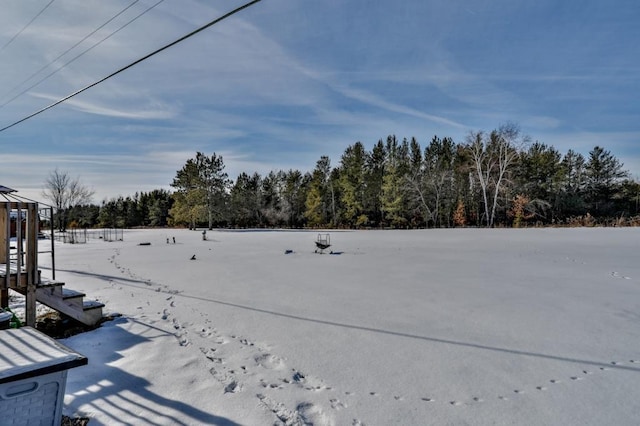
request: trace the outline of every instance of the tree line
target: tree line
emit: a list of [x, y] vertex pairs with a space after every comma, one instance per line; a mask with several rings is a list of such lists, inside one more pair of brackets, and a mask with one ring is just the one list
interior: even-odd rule
[[101, 206], [77, 206], [68, 209], [68, 219], [82, 226], [104, 226], [131, 227], [137, 226], [240, 227], [424, 228], [428, 227], [501, 226], [627, 224], [639, 215], [640, 183], [630, 178], [622, 163], [606, 149], [596, 145], [586, 157], [572, 150], [563, 155], [552, 146], [532, 141], [513, 124], [506, 124], [490, 132], [470, 132], [462, 143], [435, 136], [423, 147], [415, 138], [399, 140], [393, 135], [379, 141], [369, 150], [359, 141], [346, 148], [335, 167], [327, 156], [322, 156], [311, 171], [279, 170], [264, 175], [243, 172], [233, 181], [227, 176], [222, 156], [198, 152], [178, 170], [171, 184], [173, 191], [158, 190], [103, 202]]

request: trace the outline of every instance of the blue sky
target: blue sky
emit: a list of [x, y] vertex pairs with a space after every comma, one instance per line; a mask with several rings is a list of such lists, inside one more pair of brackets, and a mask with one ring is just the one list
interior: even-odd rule
[[[640, 173], [640, 4], [637, 0], [524, 1], [512, 0], [406, 0], [401, 2], [368, 0], [263, 0], [253, 6], [52, 109], [0, 133], [0, 184], [18, 189], [22, 195], [39, 198], [46, 176], [56, 168], [65, 171], [95, 190], [94, 201], [169, 186], [177, 170], [198, 151], [221, 154], [232, 180], [242, 171], [263, 173], [280, 169], [312, 170], [321, 155], [328, 155], [336, 167], [346, 146], [360, 140], [368, 149], [392, 133], [401, 139], [415, 137], [424, 147], [435, 134], [462, 143], [469, 130], [492, 130], [505, 122], [516, 122], [530, 138], [556, 147], [563, 154], [570, 149], [586, 154], [597, 144], [611, 151], [637, 179]], [[54, 0], [28, 27], [24, 28], [51, 0], [5, 0], [0, 19], [0, 129], [100, 79], [244, 3], [240, 1], [165, 0], [109, 38], [105, 38], [159, 0]], [[131, 7], [63, 56], [65, 52], [132, 3]]]

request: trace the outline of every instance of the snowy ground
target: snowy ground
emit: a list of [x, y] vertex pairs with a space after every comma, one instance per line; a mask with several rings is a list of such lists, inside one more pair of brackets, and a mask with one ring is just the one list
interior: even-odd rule
[[[421, 231], [331, 231], [332, 254], [313, 254], [317, 232], [275, 231], [209, 231], [205, 242], [200, 232], [184, 230], [125, 231], [123, 242], [90, 241], [86, 244], [56, 246], [57, 278], [107, 305], [106, 311], [123, 315], [95, 331], [63, 340], [66, 345], [89, 357], [89, 365], [69, 371], [64, 413], [92, 417], [90, 425], [237, 425], [423, 425], [503, 425], [637, 425], [640, 414], [640, 229], [431, 230]], [[48, 274], [45, 257], [40, 261], [44, 276]]]

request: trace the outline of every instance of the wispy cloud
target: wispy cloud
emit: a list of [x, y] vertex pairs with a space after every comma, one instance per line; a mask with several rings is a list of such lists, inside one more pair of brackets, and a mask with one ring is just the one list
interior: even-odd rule
[[[174, 107], [163, 102], [157, 99], [142, 103], [133, 108], [129, 108], [120, 102], [115, 106], [110, 107], [98, 104], [97, 101], [92, 102], [90, 101], [73, 98], [64, 102], [65, 106], [81, 112], [97, 115], [112, 117], [132, 119], [169, 119], [175, 117], [178, 113]], [[32, 93], [30, 94], [34, 97], [51, 101], [52, 103], [57, 101], [61, 98], [42, 93]]]
[[[356, 1], [350, 2], [264, 2], [136, 66], [29, 121], [0, 134], [2, 177], [6, 186], [40, 187], [48, 172], [57, 166], [84, 177], [103, 197], [168, 186], [175, 173], [197, 151], [222, 154], [231, 178], [239, 173], [294, 168], [310, 170], [321, 155], [330, 155], [335, 165], [346, 146], [359, 140], [369, 146], [391, 133], [427, 142], [435, 133], [461, 141], [468, 130], [490, 130], [506, 121], [516, 121], [530, 137], [555, 146], [564, 153], [569, 147], [586, 153], [596, 142], [622, 157], [627, 165], [638, 164], [638, 104], [634, 98], [640, 66], [637, 27], [624, 3], [617, 8], [583, 8], [571, 1], [559, 8], [556, 2], [545, 0], [524, 6], [511, 3], [429, 2], [414, 0], [400, 3]], [[9, 124], [103, 77], [240, 4], [240, 2], [166, 1], [143, 17], [0, 110], [0, 124]], [[57, 3], [0, 55], [0, 86], [9, 90], [32, 70], [38, 69], [129, 3], [92, 0], [70, 0]], [[39, 8], [18, 2], [8, 2], [0, 16], [0, 41], [12, 36]], [[82, 49], [108, 34], [133, 15], [128, 15], [83, 44]], [[141, 4], [132, 12], [139, 12], [152, 3]]]

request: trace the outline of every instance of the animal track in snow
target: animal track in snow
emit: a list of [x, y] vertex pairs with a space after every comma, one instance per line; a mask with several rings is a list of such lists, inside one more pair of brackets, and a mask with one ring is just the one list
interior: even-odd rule
[[257, 398], [260, 400], [261, 404], [271, 412], [284, 424], [288, 426], [299, 426], [314, 425], [321, 426], [333, 424], [330, 420], [319, 407], [309, 402], [305, 402], [298, 404], [294, 410], [287, 409], [284, 404], [277, 402], [262, 394], [256, 394]]
[[208, 327], [200, 327], [198, 333], [198, 335], [202, 338], [207, 338], [211, 336], [215, 333], [215, 331]]
[[236, 393], [241, 391], [242, 390], [242, 386], [235, 381], [232, 381], [232, 382], [226, 385], [224, 389], [224, 392], [227, 393]]
[[615, 271], [613, 272], [611, 272], [611, 276], [615, 278], [626, 279], [624, 280], [629, 280], [632, 278], [630, 277], [621, 275], [619, 272]]
[[283, 361], [278, 357], [267, 353], [263, 354], [257, 355], [254, 358], [254, 360], [257, 365], [269, 370], [279, 370], [283, 368]]
[[[540, 383], [515, 383], [492, 395], [476, 391], [472, 393], [446, 396], [433, 389], [423, 389], [428, 396], [416, 395], [402, 395], [379, 389], [370, 392], [335, 390], [319, 378], [312, 375], [310, 371], [291, 368], [286, 359], [278, 356], [272, 347], [254, 340], [254, 336], [220, 333], [211, 323], [201, 319], [199, 323], [181, 323], [173, 316], [178, 312], [168, 308], [158, 313], [172, 321], [173, 326], [188, 345], [187, 333], [192, 338], [211, 368], [209, 373], [222, 384], [218, 391], [227, 394], [243, 393], [256, 396], [260, 404], [275, 415], [274, 423], [291, 425], [323, 424], [334, 410], [345, 410], [341, 415], [345, 415], [358, 406], [358, 399], [375, 398], [372, 402], [397, 403], [420, 401], [441, 409], [460, 410], [460, 406], [478, 409], [482, 405], [491, 404], [485, 401], [503, 401], [514, 404], [544, 392], [549, 396], [567, 389], [576, 382], [594, 380], [598, 368], [604, 371], [626, 364], [640, 365], [640, 360], [620, 357], [622, 361], [606, 361], [586, 369], [586, 365], [564, 374], [537, 378]], [[313, 398], [314, 403], [291, 404], [291, 394], [298, 396], [296, 401], [304, 401]], [[307, 391], [323, 393], [313, 397], [305, 396]], [[168, 297], [165, 307], [175, 299]], [[310, 419], [319, 419], [317, 423]]]
[[331, 408], [337, 410], [347, 408], [347, 405], [340, 401], [340, 400], [333, 398], [335, 399], [330, 399]]

